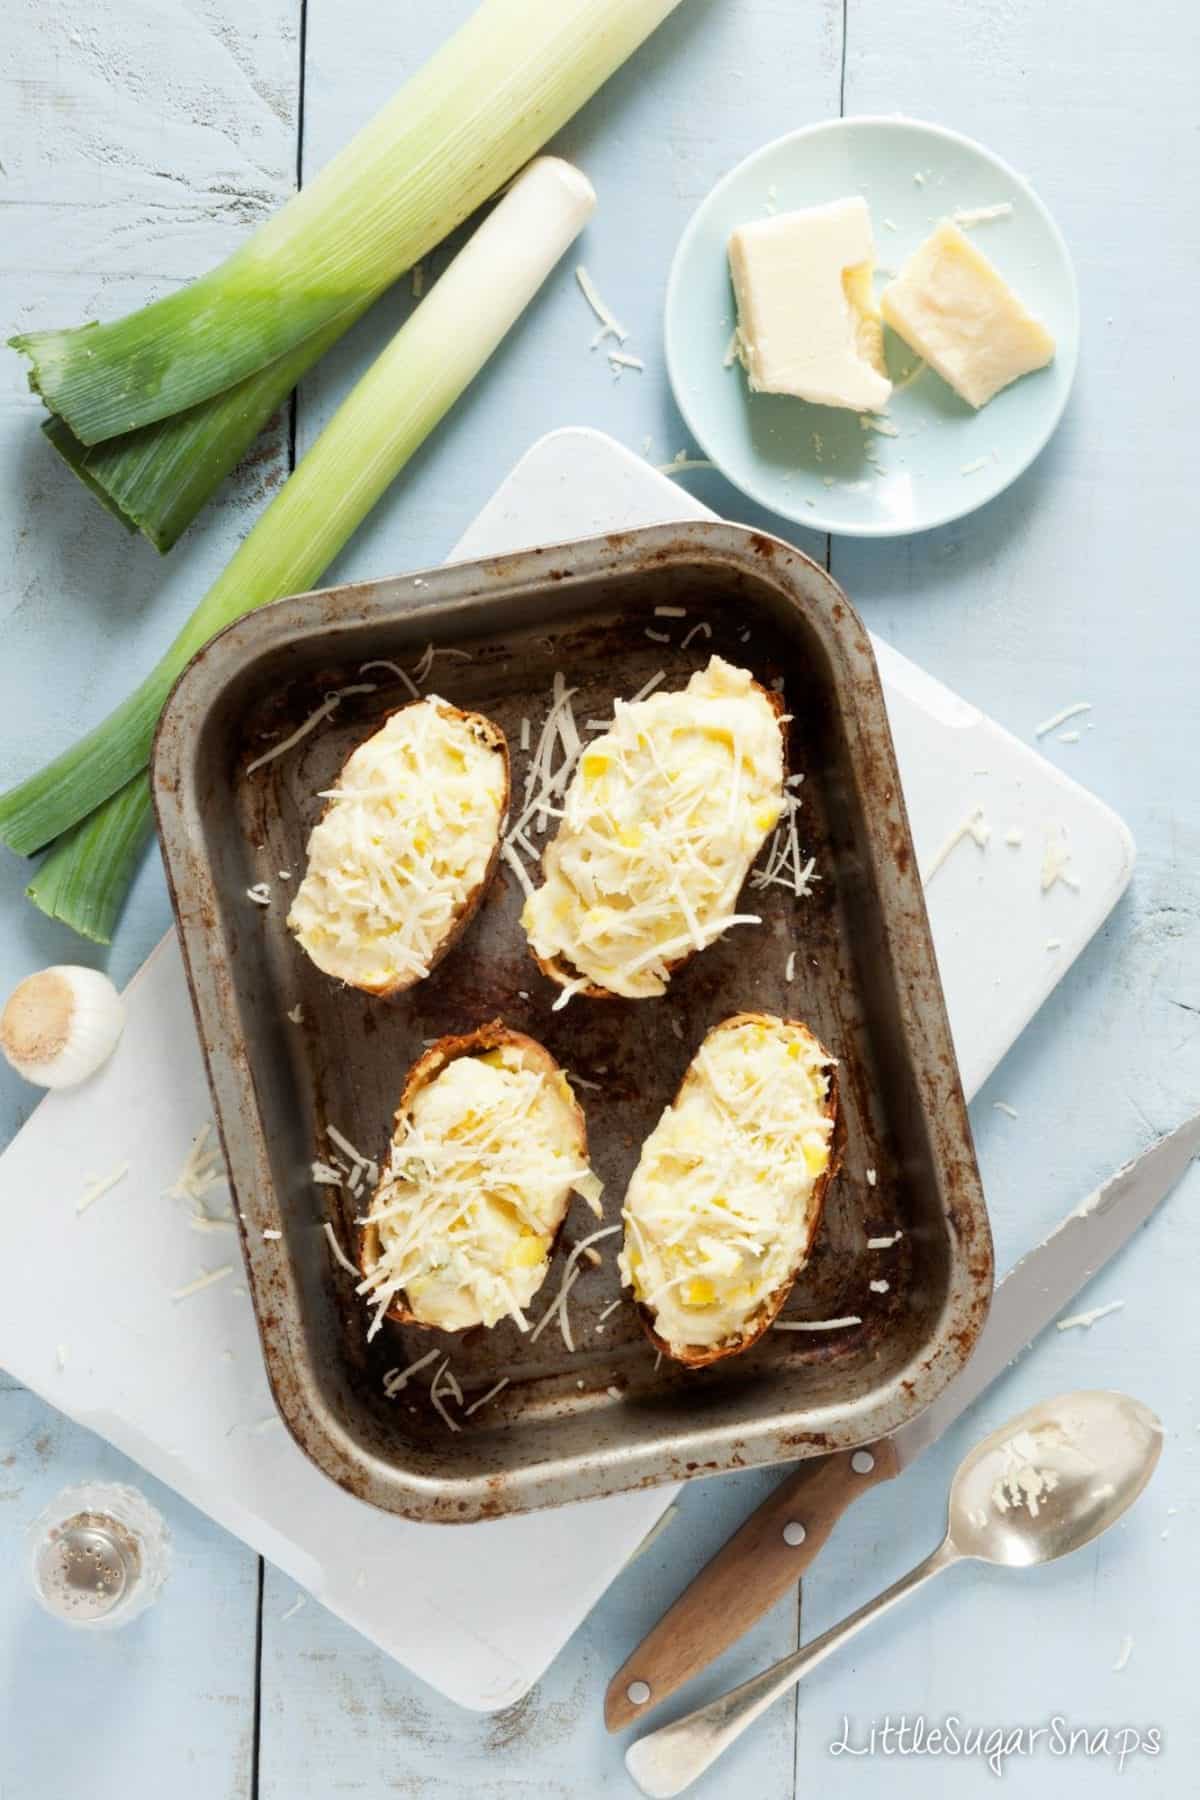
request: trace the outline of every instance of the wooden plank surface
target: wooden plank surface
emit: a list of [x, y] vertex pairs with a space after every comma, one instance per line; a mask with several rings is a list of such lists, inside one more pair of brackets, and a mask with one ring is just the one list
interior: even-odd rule
[[[254, 1782], [258, 1558], [86, 1431], [9, 1385], [0, 1395], [0, 1787], [5, 1800], [126, 1800], [168, 1781], [180, 1800], [246, 1800]], [[5, 331], [113, 316], [186, 280], [226, 254], [295, 185], [300, 0], [111, 0], [93, 7], [14, 0], [4, 8], [0, 88], [0, 319]], [[0, 354], [0, 687], [4, 719], [3, 784], [34, 769], [127, 693], [132, 671], [147, 667], [211, 579], [287, 466], [287, 420], [279, 421], [168, 562], [107, 517], [43, 441], [20, 359]], [[24, 1561], [24, 1527], [64, 1484], [95, 1475], [138, 1483], [163, 1510], [175, 1538], [176, 1568], [161, 1602], [130, 1633], [80, 1639], [43, 1616], [30, 1595]], [[28, 866], [0, 849], [0, 991], [49, 961], [104, 962], [124, 981], [166, 929], [170, 914], [157, 856], [147, 859], [110, 960], [44, 919], [20, 898]], [[0, 1131], [7, 1140], [38, 1096], [0, 1066]], [[36, 1195], [3, 1195], [4, 1204], [36, 1204]]]
[[[1082, 282], [1084, 341], [1079, 385], [1058, 438], [1011, 492], [971, 519], [914, 541], [833, 546], [833, 568], [875, 629], [1022, 735], [1068, 700], [1091, 699], [1096, 730], [1048, 751], [1124, 813], [1140, 843], [1133, 891], [972, 1109], [1002, 1266], [1124, 1155], [1195, 1106], [1200, 1087], [1200, 806], [1195, 787], [1192, 444], [1200, 388], [1188, 350], [1198, 243], [1194, 103], [1198, 16], [1170, 0], [1053, 10], [1026, 0], [919, 0], [899, 10], [847, 0], [844, 72], [842, 0], [690, 0], [676, 20], [565, 134], [558, 147], [582, 163], [601, 195], [581, 253], [648, 368], [614, 383], [566, 269], [339, 564], [341, 575], [372, 575], [439, 559], [533, 436], [562, 423], [592, 423], [664, 462], [686, 441], [661, 368], [661, 300], [671, 251], [690, 210], [720, 173], [769, 136], [838, 111], [844, 75], [846, 112], [910, 112], [974, 134], [1031, 177], [1068, 235]], [[26, 1520], [64, 1481], [125, 1466], [91, 1438], [0, 1381], [0, 1524], [1, 1795], [10, 1800], [140, 1795], [168, 1780], [183, 1799], [347, 1793], [576, 1799], [630, 1791], [599, 1716], [605, 1676], [760, 1493], [768, 1476], [693, 1485], [669, 1528], [615, 1585], [535, 1692], [508, 1715], [482, 1719], [451, 1709], [310, 1602], [286, 1620], [295, 1589], [268, 1570], [262, 1611], [261, 1740], [253, 1763], [255, 1559], [158, 1489], [183, 1554], [170, 1592], [134, 1634], [81, 1645], [37, 1618], [25, 1596], [20, 1537]], [[806, 1592], [806, 1636], [875, 1590], [932, 1543], [953, 1459], [973, 1436], [1031, 1398], [1074, 1385], [1126, 1385], [1159, 1409], [1168, 1427], [1163, 1471], [1128, 1525], [1075, 1561], [1024, 1580], [966, 1574], [823, 1669], [796, 1707], [781, 1706], [698, 1793], [780, 1798], [832, 1783], [839, 1791], [985, 1794], [995, 1779], [982, 1762], [829, 1754], [847, 1714], [855, 1744], [889, 1712], [1012, 1727], [1066, 1714], [1073, 1724], [1162, 1726], [1167, 1750], [1126, 1766], [1134, 1791], [1175, 1800], [1193, 1792], [1200, 1733], [1190, 1674], [1200, 1470], [1194, 1378], [1200, 1331], [1190, 1291], [1199, 1248], [1196, 1176], [1087, 1300], [1127, 1302], [1092, 1331], [1054, 1334], [921, 1467], [847, 1516]], [[289, 188], [297, 160], [298, 0], [108, 0], [86, 14], [69, 0], [14, 0], [0, 72], [0, 311], [8, 328], [114, 313], [208, 265]], [[287, 433], [277, 430], [167, 565], [104, 518], [42, 446], [17, 362], [0, 358], [0, 677], [7, 780], [32, 768], [121, 694], [210, 576], [284, 464]], [[308, 0], [303, 169], [310, 175], [468, 9], [468, 0], [380, 8], [366, 0]], [[23, 868], [0, 851], [0, 985], [80, 947], [19, 902]], [[396, 293], [305, 386], [297, 417], [302, 447], [410, 303]], [[1112, 1759], [1042, 1755], [1010, 1763], [1005, 1788], [1021, 1797], [1094, 1793]], [[111, 965], [121, 977], [144, 955], [167, 917], [157, 866], [145, 871]], [[716, 1691], [795, 1643], [795, 1607], [781, 1606], [696, 1692]], [[696, 488], [719, 511], [781, 529], [712, 475]], [[13, 1129], [32, 1097], [2, 1077], [0, 1128]], [[67, 1712], [90, 1744], [84, 1765], [61, 1728]], [[1135, 1643], [1125, 1671], [1112, 1671], [1125, 1635]], [[783, 529], [817, 556], [824, 540]]]

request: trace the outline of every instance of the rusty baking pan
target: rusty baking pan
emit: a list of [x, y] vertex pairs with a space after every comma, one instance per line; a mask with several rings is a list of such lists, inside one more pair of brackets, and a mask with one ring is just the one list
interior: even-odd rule
[[[865, 630], [832, 578], [789, 545], [741, 527], [702, 522], [638, 530], [287, 599], [231, 626], [196, 656], [165, 707], [152, 769], [159, 828], [270, 1381], [288, 1429], [321, 1470], [366, 1501], [416, 1519], [450, 1522], [483, 1518], [853, 1445], [890, 1431], [929, 1403], [967, 1358], [985, 1316], [993, 1277], [990, 1235], [876, 666]], [[525, 950], [518, 883], [504, 865], [473, 925], [428, 979], [388, 1004], [338, 986], [317, 972], [288, 935], [284, 918], [321, 800], [351, 748], [409, 693], [379, 659], [431, 671], [425, 687], [501, 723], [514, 751], [514, 792], [523, 791], [522, 719], [536, 742], [557, 670], [567, 676], [577, 720], [601, 719], [661, 670], [678, 686], [715, 651], [785, 690], [792, 768], [804, 773], [801, 838], [818, 878], [805, 898], [775, 884], [753, 894], [763, 920], [691, 960], [659, 1001], [574, 1001], [563, 1011]], [[366, 1156], [383, 1158], [403, 1076], [429, 1039], [498, 1017], [538, 1038], [578, 1078], [609, 1220], [615, 1222], [636, 1156], [702, 1037], [722, 1017], [749, 1008], [803, 1017], [839, 1058], [848, 1150], [814, 1252], [786, 1307], [787, 1320], [861, 1319], [832, 1332], [769, 1331], [752, 1350], [695, 1373], [657, 1359], [618, 1288], [612, 1238], [572, 1291], [573, 1354], [553, 1326], [531, 1344], [511, 1323], [458, 1335], [388, 1325], [368, 1346], [366, 1306], [331, 1253], [324, 1221], [352, 1248], [367, 1195], [313, 1182], [312, 1162], [338, 1154], [330, 1127]], [[429, 1401], [430, 1365], [389, 1400], [382, 1378], [439, 1345], [449, 1354], [467, 1406], [506, 1377], [504, 1390], [452, 1433]], [[541, 1295], [550, 1304], [567, 1254], [596, 1221], [576, 1199]], [[373, 687], [349, 694], [284, 754], [250, 772], [247, 766], [296, 731], [333, 689]], [[904, 1232], [886, 1260], [887, 1293], [871, 1291], [883, 1268], [868, 1238]], [[265, 881], [271, 903], [256, 906], [247, 890]]]

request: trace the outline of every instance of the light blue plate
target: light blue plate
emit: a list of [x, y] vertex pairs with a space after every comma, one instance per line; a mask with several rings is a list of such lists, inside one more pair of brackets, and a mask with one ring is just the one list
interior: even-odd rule
[[[1023, 471], [1046, 443], [1063, 413], [1078, 359], [1078, 291], [1066, 243], [1043, 205], [1014, 170], [976, 144], [946, 129], [897, 118], [854, 118], [809, 127], [772, 142], [739, 164], [705, 199], [682, 235], [671, 269], [665, 315], [666, 360], [677, 404], [702, 450], [740, 490], [779, 514], [818, 530], [857, 536], [907, 535], [959, 518], [998, 494]], [[1008, 202], [1012, 215], [973, 226], [972, 238], [1056, 338], [1057, 355], [1049, 367], [1020, 379], [976, 413], [929, 369], [895, 389], [886, 412], [895, 437], [864, 429], [857, 414], [781, 396], [751, 395], [741, 365], [722, 366], [736, 317], [725, 247], [731, 230], [749, 219], [862, 194], [871, 206], [880, 287], [944, 215]], [[885, 349], [892, 379], [900, 384], [917, 359], [902, 341], [888, 330]]]

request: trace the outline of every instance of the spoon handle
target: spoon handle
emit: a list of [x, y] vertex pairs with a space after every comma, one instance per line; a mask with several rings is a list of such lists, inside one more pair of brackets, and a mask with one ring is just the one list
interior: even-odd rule
[[948, 1537], [932, 1554], [885, 1591], [790, 1656], [707, 1705], [641, 1738], [626, 1753], [626, 1767], [642, 1793], [656, 1800], [665, 1800], [684, 1791], [765, 1711], [804, 1676], [870, 1624], [961, 1558]]

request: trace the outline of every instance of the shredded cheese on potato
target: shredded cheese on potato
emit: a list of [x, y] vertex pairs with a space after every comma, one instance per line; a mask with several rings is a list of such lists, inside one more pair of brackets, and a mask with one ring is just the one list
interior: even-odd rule
[[394, 1136], [389, 1162], [366, 1217], [369, 1272], [358, 1288], [376, 1307], [371, 1336], [397, 1297], [423, 1323], [455, 1331], [512, 1317], [523, 1332], [529, 1325], [524, 1312], [546, 1276], [551, 1248], [572, 1191], [593, 1192], [594, 1178], [581, 1151], [582, 1120], [566, 1077], [531, 1067], [521, 1045], [504, 1045], [481, 1054], [456, 1057], [416, 1093]]
[[619, 1265], [622, 1282], [654, 1316], [655, 1331], [675, 1352], [722, 1344], [749, 1334], [769, 1297], [792, 1280], [808, 1256], [816, 1184], [829, 1165], [833, 1125], [829, 1112], [830, 1059], [807, 1029], [772, 1018], [716, 1027], [701, 1045], [676, 1098], [645, 1143], [622, 1210], [626, 1229]]
[[334, 788], [322, 796], [329, 805], [309, 838], [307, 869], [288, 916], [288, 925], [317, 966], [336, 978], [376, 991], [422, 979], [485, 875], [499, 838], [507, 775], [503, 752], [474, 722], [433, 696], [397, 711], [349, 757]]
[[635, 999], [664, 993], [671, 963], [707, 946], [733, 923], [758, 923], [757, 914], [736, 914], [736, 899], [753, 861], [784, 811], [783, 739], [780, 719], [749, 673], [715, 658], [683, 688], [615, 706], [611, 727], [583, 749], [563, 801], [558, 833], [543, 854], [544, 883], [527, 901], [522, 918], [533, 949], [543, 959], [564, 964], [568, 975]]

